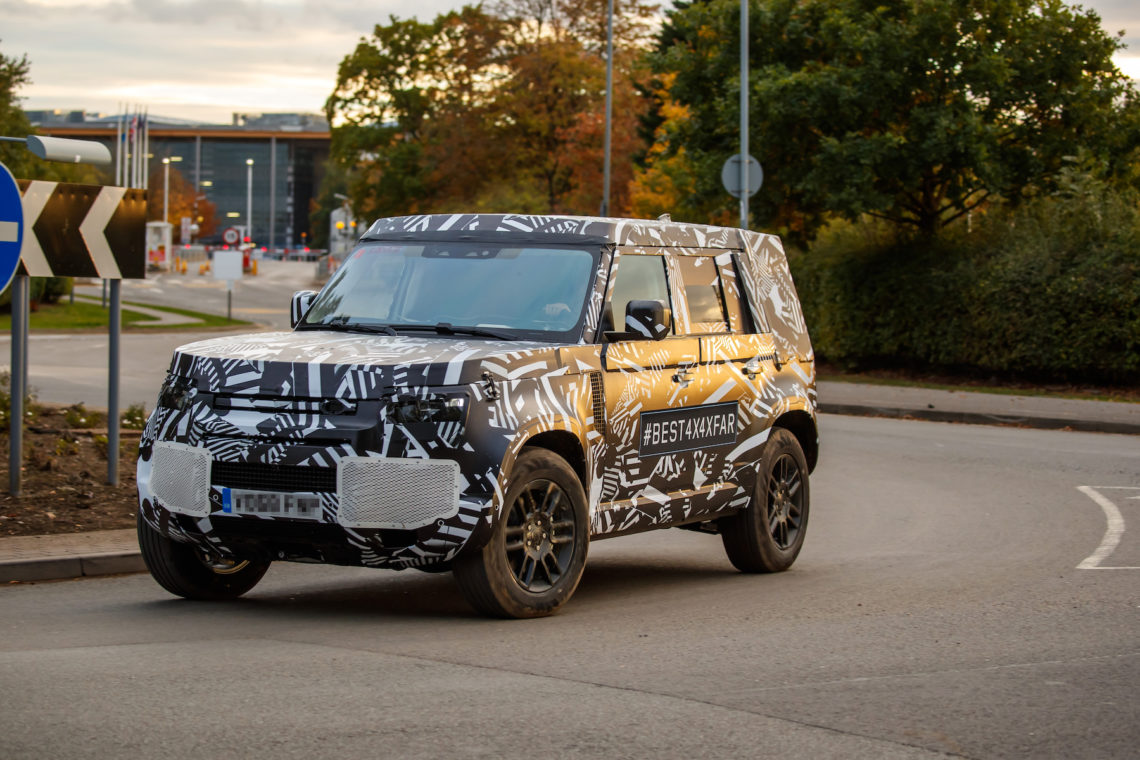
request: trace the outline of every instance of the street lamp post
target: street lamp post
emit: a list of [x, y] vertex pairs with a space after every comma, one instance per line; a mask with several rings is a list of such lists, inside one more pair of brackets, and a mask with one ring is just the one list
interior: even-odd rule
[[252, 242], [252, 168], [255, 161], [251, 158], [246, 158], [247, 170], [247, 205], [246, 224], [247, 228], [246, 233], [247, 238]]
[[168, 200], [169, 192], [169, 178], [170, 164], [182, 161], [182, 156], [174, 156], [170, 157], [164, 157], [162, 161], [164, 172], [164, 201], [162, 222], [169, 222], [169, 204]]
[[169, 180], [170, 158], [164, 157], [162, 160], [164, 172], [163, 216], [161, 221], [169, 222]]

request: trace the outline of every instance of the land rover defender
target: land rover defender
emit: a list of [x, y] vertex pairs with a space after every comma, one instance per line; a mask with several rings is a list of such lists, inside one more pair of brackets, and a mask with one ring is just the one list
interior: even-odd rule
[[423, 215], [379, 220], [372, 225], [322, 290], [293, 294], [290, 331], [217, 337], [177, 348], [140, 444], [138, 541], [154, 579], [173, 594], [196, 599], [236, 598], [252, 588], [275, 560], [453, 572], [464, 595], [476, 610], [494, 616], [533, 618], [563, 606], [578, 585], [591, 541], [652, 529], [678, 527], [720, 534], [730, 562], [744, 572], [778, 572], [792, 565], [804, 541], [809, 512], [809, 477], [818, 457], [814, 356], [779, 238], [736, 229], [658, 221], [553, 216]]

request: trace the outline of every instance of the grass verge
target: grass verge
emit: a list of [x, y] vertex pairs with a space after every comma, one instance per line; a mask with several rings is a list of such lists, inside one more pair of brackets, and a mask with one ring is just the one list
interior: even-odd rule
[[[224, 317], [170, 307], [124, 302], [121, 314], [123, 327], [132, 329], [139, 328], [149, 331], [175, 331], [188, 329], [211, 329], [248, 325], [252, 323], [239, 320], [228, 320]], [[105, 329], [108, 325], [108, 311], [99, 304], [76, 299], [75, 303], [69, 303], [65, 300], [55, 304], [40, 304], [36, 311], [29, 313], [29, 329], [33, 331], [75, 331]], [[153, 317], [131, 309], [132, 305], [154, 310], [190, 317], [201, 321], [188, 324], [162, 325]], [[0, 331], [11, 331], [11, 314], [0, 314]]]

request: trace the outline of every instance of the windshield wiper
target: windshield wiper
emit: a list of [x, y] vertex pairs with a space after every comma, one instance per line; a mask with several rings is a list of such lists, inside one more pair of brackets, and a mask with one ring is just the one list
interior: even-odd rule
[[325, 329], [348, 332], [358, 332], [372, 334], [383, 334], [393, 336], [398, 336], [397, 331], [387, 324], [373, 324], [353, 322], [346, 315], [339, 315], [323, 322], [313, 323], [303, 323], [304, 329]]
[[493, 329], [474, 326], [453, 325], [447, 322], [441, 322], [434, 325], [418, 324], [402, 324], [394, 325], [396, 330], [432, 331], [442, 335], [468, 335], [493, 338], [503, 340], [513, 340], [518, 339], [516, 335]]

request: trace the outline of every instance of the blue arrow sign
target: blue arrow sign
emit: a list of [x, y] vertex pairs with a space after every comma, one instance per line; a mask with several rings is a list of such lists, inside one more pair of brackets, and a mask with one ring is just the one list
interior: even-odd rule
[[0, 216], [0, 280], [3, 284], [0, 291], [6, 288], [14, 275], [19, 264], [24, 231], [22, 202], [19, 187], [7, 167], [0, 163]]

